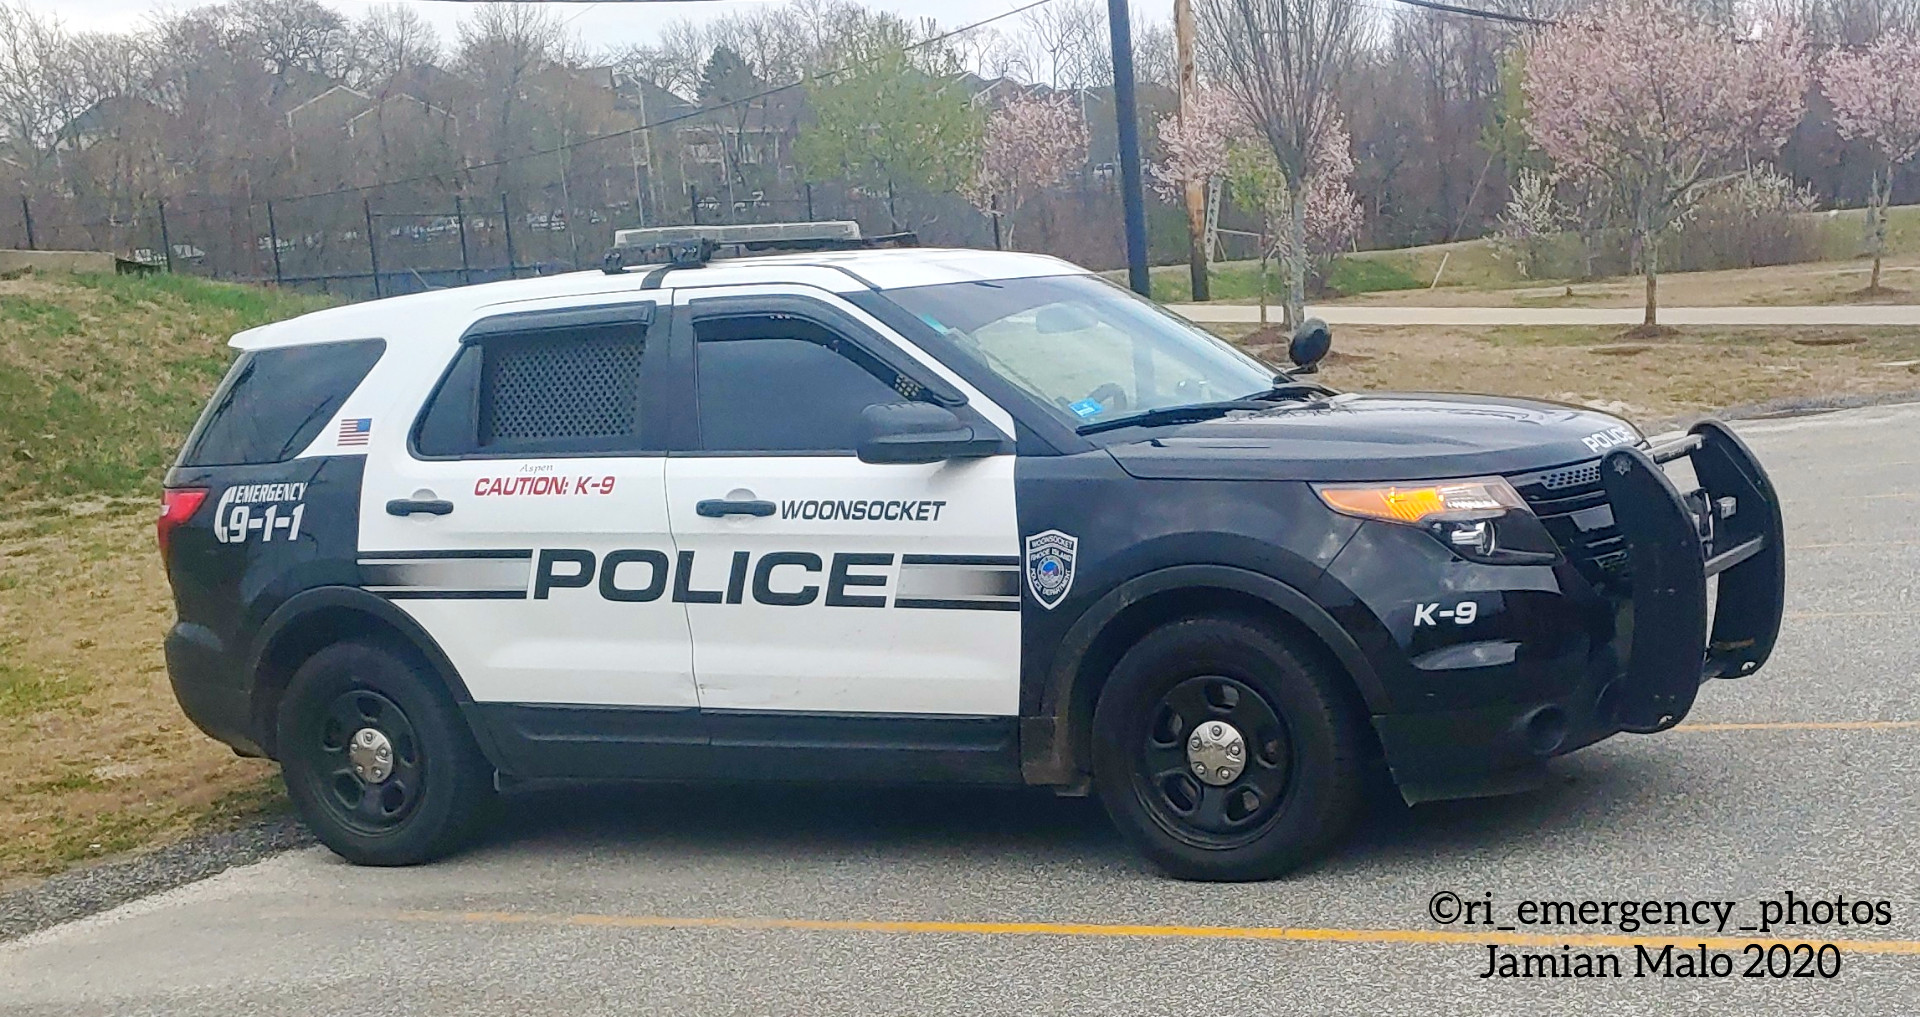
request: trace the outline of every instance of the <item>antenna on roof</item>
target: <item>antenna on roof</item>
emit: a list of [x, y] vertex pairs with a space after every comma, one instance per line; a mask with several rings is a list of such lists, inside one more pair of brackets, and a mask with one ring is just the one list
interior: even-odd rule
[[630, 266], [652, 264], [673, 267], [699, 267], [714, 259], [723, 248], [733, 248], [733, 258], [768, 252], [842, 250], [916, 246], [918, 238], [911, 231], [864, 238], [856, 221], [837, 221], [719, 225], [666, 226], [615, 231], [614, 244], [603, 261], [604, 272], [617, 275]]

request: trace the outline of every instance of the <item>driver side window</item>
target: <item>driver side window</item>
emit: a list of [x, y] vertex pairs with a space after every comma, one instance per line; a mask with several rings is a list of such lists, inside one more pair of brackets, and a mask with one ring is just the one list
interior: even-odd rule
[[920, 388], [838, 334], [811, 322], [783, 316], [745, 316], [701, 319], [695, 323], [696, 410], [702, 449], [717, 452], [852, 454], [862, 436], [862, 413], [870, 404], [907, 402]]

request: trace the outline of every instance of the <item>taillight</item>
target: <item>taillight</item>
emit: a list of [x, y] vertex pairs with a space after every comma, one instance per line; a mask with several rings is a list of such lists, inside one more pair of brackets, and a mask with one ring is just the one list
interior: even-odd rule
[[165, 488], [163, 492], [162, 510], [158, 518], [156, 529], [159, 548], [164, 559], [169, 555], [172, 534], [175, 529], [189, 520], [205, 500], [208, 490], [201, 488]]

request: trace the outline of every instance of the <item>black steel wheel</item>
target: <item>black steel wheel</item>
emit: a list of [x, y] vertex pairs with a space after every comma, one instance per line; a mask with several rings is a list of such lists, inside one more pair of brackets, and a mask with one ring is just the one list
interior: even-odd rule
[[338, 821], [363, 833], [376, 834], [402, 824], [418, 805], [425, 776], [424, 762], [414, 730], [403, 710], [388, 697], [370, 689], [355, 689], [338, 695], [327, 710], [317, 736], [305, 748], [316, 755], [311, 768], [324, 778], [322, 800], [333, 811]]
[[307, 825], [322, 843], [353, 863], [373, 865], [412, 865], [445, 855], [461, 846], [483, 822], [492, 796], [492, 770], [439, 678], [408, 653], [379, 644], [351, 641], [322, 648], [297, 669], [280, 704], [276, 745], [289, 795]]
[[1256, 620], [1237, 617], [1195, 617], [1169, 623], [1145, 635], [1120, 659], [1101, 691], [1092, 722], [1092, 758], [1096, 790], [1120, 832], [1162, 869], [1179, 878], [1228, 881], [1273, 878], [1323, 855], [1348, 831], [1362, 806], [1365, 751], [1369, 744], [1362, 709], [1345, 676], [1324, 662], [1316, 647], [1291, 647], [1281, 632]]
[[[1284, 720], [1258, 690], [1243, 682], [1217, 674], [1184, 679], [1162, 695], [1149, 716], [1136, 760], [1136, 792], [1169, 834], [1204, 848], [1223, 849], [1257, 838], [1278, 814], [1288, 792], [1293, 771], [1293, 743]], [[1218, 748], [1224, 765], [1213, 765], [1201, 759], [1205, 748]]]

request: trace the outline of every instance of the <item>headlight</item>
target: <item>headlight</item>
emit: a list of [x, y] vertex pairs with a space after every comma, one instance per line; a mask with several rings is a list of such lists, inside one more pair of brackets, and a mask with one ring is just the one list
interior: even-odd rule
[[1313, 485], [1318, 495], [1333, 511], [1352, 516], [1414, 526], [1425, 530], [1450, 550], [1466, 559], [1491, 564], [1548, 564], [1558, 559], [1557, 548], [1519, 495], [1503, 477], [1486, 477], [1431, 482], [1406, 486], [1329, 484]]
[[1324, 502], [1336, 512], [1360, 517], [1417, 525], [1436, 519], [1484, 519], [1496, 517], [1512, 509], [1526, 509], [1525, 502], [1503, 477], [1490, 477], [1435, 482], [1414, 486], [1382, 485], [1316, 485], [1315, 489]]

